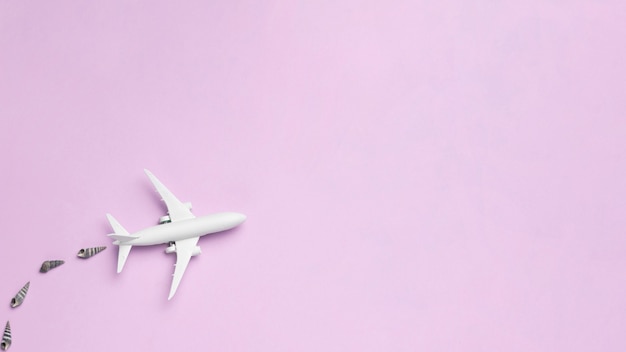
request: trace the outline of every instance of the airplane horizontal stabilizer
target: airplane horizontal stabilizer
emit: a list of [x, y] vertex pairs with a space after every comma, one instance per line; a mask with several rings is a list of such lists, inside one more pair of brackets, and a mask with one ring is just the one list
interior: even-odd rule
[[108, 236], [112, 238], [121, 242], [130, 241], [139, 238], [138, 236], [123, 235], [117, 234], [109, 234]]
[[117, 273], [121, 273], [122, 270], [124, 266], [130, 251], [132, 247], [132, 245], [128, 245], [120, 244], [119, 247], [118, 260]]
[[134, 236], [130, 235], [128, 231], [122, 227], [119, 223], [112, 215], [108, 214], [106, 214], [107, 218], [109, 221], [115, 233], [107, 235], [111, 237], [116, 240], [122, 242], [128, 241], [139, 238], [138, 236]]

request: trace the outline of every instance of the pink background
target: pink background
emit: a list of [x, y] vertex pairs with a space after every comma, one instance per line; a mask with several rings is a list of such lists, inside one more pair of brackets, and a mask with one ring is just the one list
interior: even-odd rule
[[[626, 44], [626, 3], [622, 1], [323, 1], [80, 1], [5, 0], [0, 2], [0, 137], [2, 240], [0, 325], [10, 318], [14, 336], [12, 351], [599, 351], [626, 351]], [[154, 224], [165, 210], [141, 169], [149, 168], [183, 201], [192, 201], [195, 214], [235, 210], [248, 215], [248, 221], [236, 230], [200, 239], [204, 254], [192, 260], [174, 300], [166, 301], [175, 257], [164, 254], [164, 246], [133, 249], [123, 273], [116, 275], [117, 248], [111, 245], [105, 213], [110, 212], [131, 232]], [[74, 257], [79, 248], [107, 244], [106, 252], [85, 262]], [[9, 300], [28, 279], [32, 286], [23, 306], [10, 310]], [[67, 264], [45, 275], [37, 273], [42, 260], [65, 259]]]

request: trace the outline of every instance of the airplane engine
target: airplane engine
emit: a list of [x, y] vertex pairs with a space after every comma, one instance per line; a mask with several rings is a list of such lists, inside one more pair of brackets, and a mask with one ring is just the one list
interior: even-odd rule
[[166, 215], [159, 218], [159, 225], [172, 222], [171, 221], [171, 219], [169, 215]]
[[199, 246], [195, 246], [195, 247], [192, 252], [192, 256], [196, 256], [201, 254], [202, 252], [200, 247]]
[[165, 253], [170, 254], [176, 252], [176, 247], [174, 243], [170, 243], [170, 245], [165, 249]]

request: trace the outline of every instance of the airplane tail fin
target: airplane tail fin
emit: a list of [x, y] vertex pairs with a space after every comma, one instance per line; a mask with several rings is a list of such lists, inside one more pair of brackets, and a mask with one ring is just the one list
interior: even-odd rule
[[133, 245], [123, 243], [138, 238], [137, 236], [131, 236], [111, 214], [107, 214], [107, 218], [109, 221], [115, 233], [107, 235], [114, 239], [114, 244], [119, 245], [118, 261], [117, 272], [120, 273], [124, 266], [130, 251]]

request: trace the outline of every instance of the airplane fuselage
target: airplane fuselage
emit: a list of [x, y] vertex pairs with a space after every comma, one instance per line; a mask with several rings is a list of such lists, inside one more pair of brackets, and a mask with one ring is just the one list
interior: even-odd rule
[[138, 238], [122, 243], [125, 245], [140, 246], [146, 246], [167, 243], [202, 236], [208, 234], [224, 231], [236, 227], [245, 221], [246, 216], [242, 214], [233, 212], [221, 212], [199, 217], [158, 225], [143, 229], [130, 235]]

